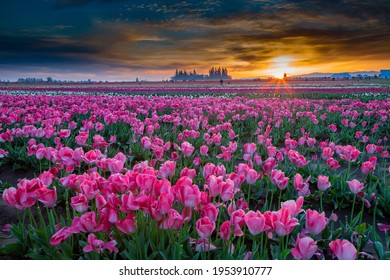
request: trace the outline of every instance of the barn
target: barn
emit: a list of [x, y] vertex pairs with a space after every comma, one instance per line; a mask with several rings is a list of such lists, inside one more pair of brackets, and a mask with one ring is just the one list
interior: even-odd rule
[[380, 70], [380, 78], [383, 79], [390, 79], [390, 70]]

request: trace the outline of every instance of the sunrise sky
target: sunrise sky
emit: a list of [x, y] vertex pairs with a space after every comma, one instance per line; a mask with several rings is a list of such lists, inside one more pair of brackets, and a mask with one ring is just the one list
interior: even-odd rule
[[194, 69], [205, 74], [210, 66], [226, 66], [233, 78], [250, 78], [269, 75], [279, 75], [284, 72], [293, 75], [314, 72], [335, 72], [390, 69], [390, 1], [338, 0], [314, 1], [212, 0], [161, 1], [82, 0], [13, 0], [2, 2], [0, 12], [0, 80], [8, 79], [15, 80], [20, 77], [34, 77], [81, 80], [89, 78], [95, 80], [132, 80], [136, 78], [154, 80], [169, 79], [177, 68]]

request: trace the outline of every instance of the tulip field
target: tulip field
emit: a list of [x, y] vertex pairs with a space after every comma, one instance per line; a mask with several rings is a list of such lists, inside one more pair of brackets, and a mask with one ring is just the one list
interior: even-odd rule
[[105, 85], [18, 85], [0, 86], [0, 225], [0, 259], [107, 259], [240, 260], [301, 259], [305, 260], [390, 259], [390, 121], [390, 86], [355, 84], [351, 82], [302, 82], [281, 88], [276, 85], [259, 87], [256, 83], [233, 82], [231, 83], [156, 83]]

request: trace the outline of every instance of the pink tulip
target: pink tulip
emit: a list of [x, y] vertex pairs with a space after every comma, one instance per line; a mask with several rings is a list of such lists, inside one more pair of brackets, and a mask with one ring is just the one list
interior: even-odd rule
[[[284, 236], [290, 234], [295, 227], [295, 226], [299, 225], [299, 223], [297, 219], [290, 216], [290, 214], [289, 210], [285, 208], [281, 208], [280, 210], [276, 212], [272, 212], [272, 216], [273, 226], [270, 226], [270, 228], [274, 228], [276, 234], [280, 236]], [[267, 216], [266, 219], [267, 221]]]
[[152, 191], [153, 187], [154, 184], [156, 180], [156, 176], [152, 174], [138, 174], [136, 178], [136, 182], [138, 187], [146, 194], [150, 193]]
[[98, 223], [96, 219], [96, 215], [95, 212], [87, 212], [81, 216], [79, 220], [78, 227], [82, 232], [94, 232], [99, 231], [102, 229], [103, 225], [98, 225]]
[[366, 147], [366, 149], [367, 153], [371, 154], [375, 153], [377, 148], [375, 144], [368, 144]]
[[226, 179], [226, 181], [222, 183], [221, 194], [221, 200], [225, 202], [231, 200], [234, 196], [234, 183], [232, 180], [228, 179]]
[[363, 174], [367, 174], [374, 170], [376, 165], [377, 159], [374, 155], [373, 157], [370, 157], [369, 161], [363, 162], [361, 168], [361, 170]]
[[51, 172], [47, 171], [44, 171], [43, 173], [38, 176], [38, 178], [44, 185], [49, 186], [50, 186], [54, 177], [54, 176]]
[[331, 183], [329, 182], [329, 178], [330, 177], [326, 176], [319, 175], [318, 178], [317, 186], [319, 190], [324, 191], [328, 190], [327, 189], [331, 187]]
[[197, 232], [201, 238], [206, 239], [211, 235], [215, 228], [215, 222], [209, 221], [211, 220], [207, 217], [205, 217], [198, 219], [196, 222], [196, 228]]
[[175, 229], [173, 230], [178, 230], [182, 227], [183, 223], [189, 220], [189, 218], [179, 214], [175, 209], [170, 209], [168, 213], [168, 228]]
[[124, 167], [124, 162], [120, 160], [113, 159], [109, 159], [107, 160], [108, 168], [111, 173], [118, 173], [122, 171]]
[[360, 192], [361, 192], [364, 187], [364, 183], [362, 183], [355, 179], [354, 179], [350, 181], [347, 181], [347, 183], [351, 192], [354, 194], [356, 194]]
[[299, 196], [296, 201], [293, 200], [289, 200], [281, 203], [281, 208], [285, 208], [288, 209], [289, 213], [290, 213], [291, 217], [297, 217], [299, 214], [300, 213], [304, 211], [302, 208], [304, 202], [304, 198], [303, 196]]
[[87, 198], [84, 194], [80, 194], [77, 196], [75, 196], [71, 198], [71, 202], [70, 204], [72, 208], [76, 211], [80, 213], [86, 212], [89, 207]]
[[308, 164], [308, 163], [304, 156], [303, 156], [296, 151], [294, 150], [289, 150], [288, 155], [289, 158], [292, 163], [298, 168], [302, 168]]
[[95, 181], [85, 180], [81, 183], [80, 183], [79, 187], [82, 193], [86, 196], [88, 200], [90, 200], [94, 199], [97, 194], [99, 193], [99, 190], [97, 185]]
[[276, 162], [275, 158], [270, 157], [270, 158], [267, 159], [264, 163], [263, 169], [265, 174], [267, 174], [267, 175], [271, 173], [271, 172], [276, 166], [277, 165]]
[[125, 234], [134, 233], [136, 229], [135, 228], [134, 218], [134, 214], [128, 214], [125, 219], [115, 223], [115, 225], [121, 232]]
[[191, 144], [187, 142], [183, 142], [180, 149], [183, 153], [185, 157], [190, 157], [193, 153], [195, 149]]
[[211, 220], [209, 221], [215, 222], [217, 219], [219, 211], [213, 203], [208, 203], [208, 204], [203, 206], [200, 211], [201, 217], [207, 217]]
[[159, 197], [157, 203], [158, 208], [161, 215], [166, 215], [172, 207], [172, 206], [174, 199], [174, 198], [173, 194], [164, 192], [162, 192]]
[[62, 148], [58, 151], [58, 155], [61, 160], [62, 161], [64, 165], [69, 166], [73, 166], [75, 162], [74, 161], [73, 154], [73, 150], [67, 147], [63, 148]]
[[382, 231], [386, 232], [389, 231], [390, 231], [390, 225], [381, 223], [378, 223], [377, 225], [379, 230]]
[[208, 152], [209, 148], [207, 145], [202, 145], [200, 148], [200, 153], [201, 155], [206, 157], [208, 156]]
[[326, 160], [332, 157], [334, 153], [330, 147], [325, 147], [323, 150], [322, 154], [322, 158], [325, 160]]
[[174, 194], [177, 200], [178, 200], [182, 203], [184, 207], [191, 208], [192, 208], [196, 207], [200, 200], [200, 192], [198, 186], [192, 184], [192, 180], [188, 177], [187, 178], [186, 176], [179, 179], [176, 184], [173, 188]]
[[262, 159], [261, 156], [260, 156], [257, 154], [255, 154], [253, 160], [254, 160], [254, 164], [259, 165], [263, 164], [262, 163]]
[[118, 252], [118, 249], [114, 246], [116, 245], [116, 241], [112, 240], [108, 242], [105, 242], [96, 238], [97, 237], [93, 234], [89, 234], [88, 237], [88, 245], [86, 245], [83, 249], [84, 252], [91, 252], [93, 251], [98, 253], [102, 253], [106, 249], [110, 251], [110, 253], [114, 252]]
[[221, 237], [221, 239], [228, 241], [226, 240], [229, 240], [231, 232], [231, 225], [230, 221], [226, 221], [224, 222], [223, 222], [220, 228], [219, 234], [217, 235]]
[[322, 232], [325, 228], [327, 224], [328, 220], [325, 216], [325, 211], [320, 214], [315, 210], [308, 209], [307, 211], [306, 209], [306, 223], [305, 225], [307, 230], [311, 233], [315, 235], [316, 235]]
[[284, 177], [284, 173], [282, 171], [273, 169], [271, 175], [271, 183], [277, 186], [280, 190], [284, 190], [287, 186], [289, 178], [288, 177]]
[[297, 238], [295, 247], [291, 249], [291, 252], [295, 259], [299, 259], [310, 260], [313, 256], [317, 250], [317, 246], [315, 241], [311, 238], [309, 237], [305, 237], [301, 238], [298, 236]]
[[268, 229], [265, 223], [265, 218], [259, 211], [253, 212], [255, 211], [249, 211], [249, 212], [245, 214], [245, 221], [247, 226], [250, 233], [255, 236]]
[[303, 180], [302, 176], [298, 173], [294, 176], [294, 187], [297, 192], [299, 196], [306, 196], [310, 194], [309, 183], [310, 177], [311, 177], [310, 175], [304, 183]]
[[87, 141], [89, 136], [89, 132], [87, 131], [79, 131], [79, 135], [75, 137], [75, 141], [77, 145], [81, 146], [85, 146], [86, 141]]
[[349, 162], [352, 161], [356, 161], [360, 153], [361, 152], [354, 147], [350, 145], [349, 145], [342, 147], [342, 154], [340, 154], [340, 158], [341, 158]]
[[213, 174], [216, 167], [215, 165], [211, 163], [207, 163], [203, 168], [203, 177], [206, 181], [207, 180], [209, 176]]
[[6, 204], [10, 207], [15, 207], [16, 205], [16, 188], [12, 187], [11, 187], [4, 190], [3, 193], [2, 197]]
[[356, 259], [357, 251], [353, 244], [347, 240], [343, 240], [337, 239], [338, 240], [331, 241], [329, 245], [330, 248], [336, 257], [340, 260], [354, 260]]
[[175, 174], [176, 166], [176, 162], [172, 161], [166, 161], [165, 163], [161, 165], [159, 172], [159, 174], [161, 177], [162, 178], [167, 178], [172, 176]]
[[254, 154], [257, 148], [255, 143], [246, 143], [248, 144], [244, 144], [243, 149], [245, 154], [249, 154], [251, 156]]
[[64, 227], [60, 229], [50, 238], [50, 244], [53, 246], [59, 245], [72, 235], [72, 230], [68, 227]]
[[190, 238], [189, 241], [190, 241], [190, 245], [195, 245], [195, 251], [198, 252], [204, 251], [206, 252], [211, 251], [216, 249], [216, 247], [214, 244], [210, 243], [208, 239], [196, 239]]
[[332, 158], [328, 158], [326, 161], [327, 164], [329, 168], [332, 168], [330, 169], [334, 170], [340, 167], [340, 165], [338, 161]]
[[39, 201], [44, 204], [45, 207], [52, 208], [56, 205], [57, 198], [57, 194], [55, 186], [53, 189], [48, 189], [44, 187], [38, 190], [39, 195], [38, 200]]
[[246, 182], [250, 185], [254, 184], [257, 180], [259, 176], [257, 172], [253, 169], [249, 169], [246, 174]]
[[208, 177], [208, 188], [210, 196], [211, 197], [216, 197], [221, 194], [222, 189], [223, 179], [221, 176], [219, 177], [214, 176], [216, 175], [212, 175]]
[[180, 177], [179, 175], [180, 178], [186, 176], [192, 179], [193, 180], [195, 178], [196, 174], [196, 170], [194, 169], [190, 169], [186, 167], [185, 168], [184, 167], [180, 173]]
[[232, 231], [235, 236], [242, 236], [243, 234], [243, 233], [242, 229], [241, 229], [245, 222], [245, 214], [244, 210], [240, 209], [233, 211], [230, 218], [230, 222], [233, 228], [233, 231]]

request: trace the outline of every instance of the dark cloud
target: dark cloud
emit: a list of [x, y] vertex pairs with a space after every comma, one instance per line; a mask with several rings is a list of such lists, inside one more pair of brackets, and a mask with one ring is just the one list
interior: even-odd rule
[[257, 70], [265, 70], [276, 63], [272, 62], [279, 57], [291, 57], [290, 64], [299, 67], [338, 65], [344, 62], [361, 68], [365, 61], [369, 66], [389, 64], [388, 47], [390, 43], [390, 0], [377, 2], [352, 0], [307, 1], [221, 0], [170, 0], [166, 1], [148, 0], [123, 1], [119, 0], [60, 0], [32, 2], [25, 0], [26, 9], [21, 12], [11, 0], [5, 3], [0, 15], [0, 61], [5, 65], [23, 65], [34, 67], [38, 65], [65, 65], [68, 70], [73, 66], [85, 69], [94, 64], [90, 71], [116, 71], [126, 69], [146, 73], [152, 70], [159, 73], [181, 67], [194, 68], [206, 70], [209, 65], [225, 65], [234, 71], [246, 73]]
[[61, 8], [69, 7], [80, 6], [91, 3], [95, 2], [98, 3], [108, 4], [116, 2], [124, 2], [124, 0], [59, 0], [56, 4], [55, 6]]

